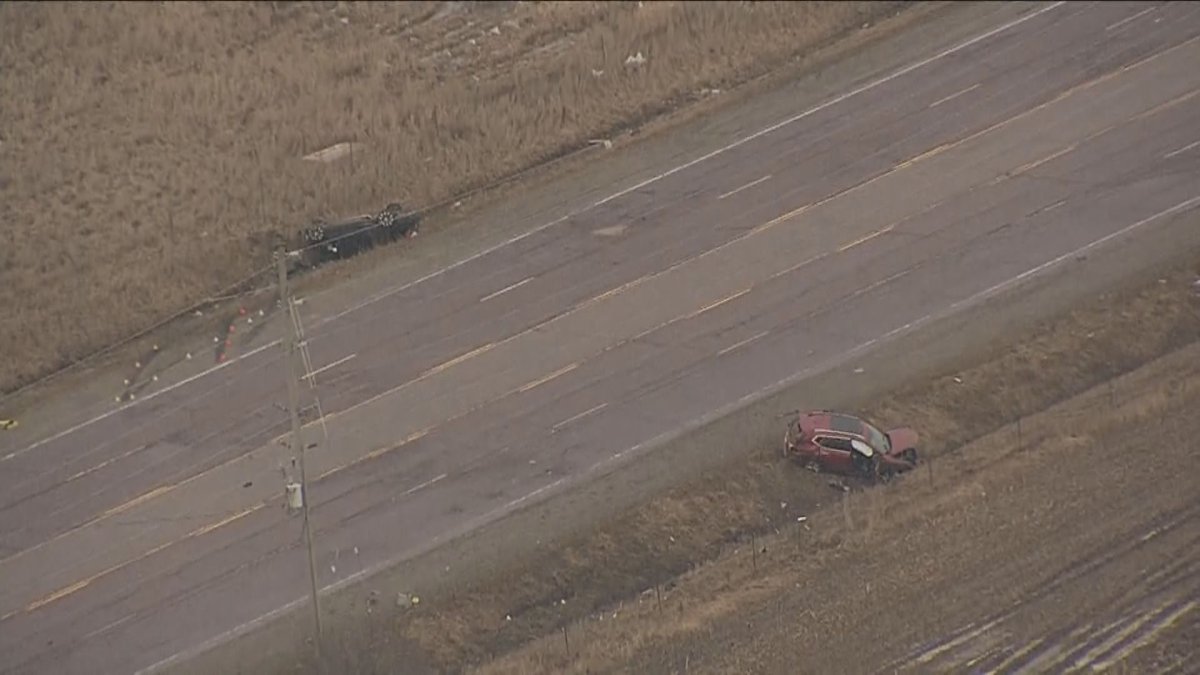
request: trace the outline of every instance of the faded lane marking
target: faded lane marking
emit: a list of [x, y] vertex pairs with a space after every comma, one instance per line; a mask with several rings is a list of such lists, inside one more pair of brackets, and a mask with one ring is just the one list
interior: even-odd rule
[[329, 476], [362, 463], [376, 458], [414, 442], [426, 436], [440, 425], [432, 425], [412, 433], [397, 443], [379, 447], [343, 465], [334, 466], [317, 476], [317, 481]]
[[575, 362], [542, 377], [532, 381], [516, 389], [514, 393], [523, 393], [537, 387], [558, 377], [574, 370], [580, 366], [579, 362]]
[[627, 225], [621, 224], [592, 230], [592, 235], [603, 237], [617, 237], [623, 234], [628, 229]]
[[816, 262], [829, 256], [830, 252], [826, 252], [813, 256], [776, 273], [767, 279], [768, 282], [779, 277], [784, 276], [792, 272]]
[[837, 250], [837, 252], [842, 253], [878, 237], [891, 231], [895, 227], [895, 223], [868, 234], [856, 240], [841, 246]]
[[[1065, 5], [1065, 0], [1060, 0], [995, 27], [928, 57], [924, 58], [731, 143], [644, 181], [519, 235], [441, 268], [422, 277], [376, 294], [355, 305], [318, 322], [313, 329], [327, 324], [384, 299], [472, 262], [548, 228], [564, 222], [577, 215], [734, 149], [865, 92], [869, 91], [1020, 25]], [[281, 344], [278, 339], [237, 357], [111, 410], [77, 424], [0, 458], [0, 462], [11, 460], [41, 446], [104, 420], [112, 416], [209, 375], [229, 365], [243, 361]]]
[[979, 82], [957, 92], [931, 103], [927, 108], [933, 108], [957, 98], [970, 92], [980, 87]]
[[155, 488], [134, 498], [127, 502], [112, 508], [75, 527], [71, 528], [35, 545], [12, 554], [6, 558], [0, 559], [0, 565], [5, 565], [54, 543], [120, 513], [128, 510], [135, 505], [146, 501], [158, 495], [187, 485], [211, 474], [231, 464], [244, 460], [262, 447], [243, 455], [234, 456], [207, 470], [196, 474], [180, 482]]
[[751, 286], [736, 292], [726, 297], [711, 303], [690, 313], [684, 315], [678, 320], [684, 320], [693, 318], [734, 300], [750, 292], [755, 287]]
[[21, 609], [15, 610], [1, 617], [1, 622], [19, 614], [32, 612], [40, 608], [77, 592], [106, 576], [155, 554], [171, 546], [189, 539], [201, 536], [238, 520], [260, 509], [272, 500], [268, 500], [215, 522], [196, 529], [182, 537], [159, 545], [129, 560], [119, 563], [29, 603]]
[[[439, 482], [448, 477], [448, 473], [442, 473], [411, 488], [400, 494], [400, 497], [410, 496]], [[394, 497], [392, 501], [396, 501]]]
[[607, 407], [610, 404], [606, 402], [595, 406], [561, 421], [551, 427], [551, 433], [557, 432], [560, 428], [593, 414]]
[[986, 184], [991, 187], [1025, 174], [1032, 170], [1067, 154], [1074, 150], [1081, 143], [1087, 142], [1107, 133], [1119, 125], [1112, 125], [1090, 135], [1079, 143], [1075, 143], [1055, 151], [1041, 158], [1026, 163], [1012, 170], [999, 174]]
[[1194, 89], [1133, 116], [1126, 121], [1131, 121], [1140, 120], [1157, 114], [1191, 99], [1200, 94], [1200, 89]]
[[168, 484], [153, 489], [120, 505], [111, 508], [103, 512], [96, 520], [112, 517], [163, 494], [167, 493], [176, 488], [180, 484]]
[[717, 352], [717, 356], [721, 356], [754, 342], [769, 334], [770, 330], [765, 330], [753, 336], [740, 341], [726, 347]]
[[149, 444], [142, 444], [131, 449], [115, 457], [112, 457], [92, 467], [81, 470], [71, 476], [60, 485], [64, 485], [86, 476], [100, 470], [109, 465], [120, 461], [136, 453], [148, 448]]
[[[441, 372], [489, 351], [501, 343], [490, 342], [463, 354], [431, 368], [421, 375], [418, 379], [413, 381], [416, 382]], [[401, 387], [406, 386], [412, 382], [405, 383]]]
[[1164, 155], [1164, 159], [1168, 159], [1200, 146], [1200, 141], [1197, 141], [1177, 149]]
[[1156, 7], [1150, 7], [1124, 19], [1118, 21], [1106, 27], [1106, 32], [1111, 31], [1132, 22], [1141, 17], [1151, 12], [1155, 11]]
[[326, 365], [314, 371], [309, 372], [300, 379], [305, 380], [310, 380], [320, 373], [325, 372], [337, 366], [345, 363], [357, 357], [356, 352]]
[[733, 195], [769, 180], [773, 176], [769, 175], [766, 175], [742, 186], [722, 194], [717, 197], [718, 200], [722, 200]]
[[485, 296], [479, 299], [479, 302], [485, 302], [518, 288], [534, 280], [535, 277], [531, 276]]
[[1039, 159], [1033, 161], [1019, 167], [1011, 173], [1016, 176], [1026, 173], [1067, 154], [1074, 150], [1078, 144], [1073, 144], [1068, 146]]

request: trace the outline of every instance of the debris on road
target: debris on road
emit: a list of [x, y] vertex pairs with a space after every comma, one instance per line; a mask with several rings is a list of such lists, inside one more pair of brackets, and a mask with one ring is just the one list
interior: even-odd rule
[[8, 430], [15, 429], [19, 424], [16, 419], [0, 419], [0, 430]]

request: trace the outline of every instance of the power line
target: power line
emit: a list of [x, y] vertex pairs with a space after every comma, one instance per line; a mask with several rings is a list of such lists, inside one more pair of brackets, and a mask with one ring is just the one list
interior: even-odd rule
[[279, 255], [276, 261], [279, 279], [280, 298], [291, 319], [287, 321], [286, 352], [287, 382], [292, 433], [291, 455], [299, 461], [299, 498], [303, 521], [304, 536], [307, 547], [314, 625], [314, 647], [318, 669], [321, 669], [321, 622], [313, 537], [310, 520], [305, 465], [305, 449], [301, 436], [302, 429], [299, 414], [299, 385], [296, 374], [295, 356], [301, 344], [296, 317], [295, 306], [287, 285], [287, 268], [285, 256]]

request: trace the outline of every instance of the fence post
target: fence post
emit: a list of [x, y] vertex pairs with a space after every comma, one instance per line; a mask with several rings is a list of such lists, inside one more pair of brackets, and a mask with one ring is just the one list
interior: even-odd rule
[[844, 490], [842, 503], [845, 528], [848, 531], [853, 529], [853, 524], [850, 510], [849, 499], [849, 492]]

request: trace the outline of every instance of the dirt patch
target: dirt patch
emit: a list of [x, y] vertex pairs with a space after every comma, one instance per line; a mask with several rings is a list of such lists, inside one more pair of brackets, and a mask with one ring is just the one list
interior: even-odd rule
[[690, 101], [705, 99], [901, 9], [911, 3], [417, 3], [171, 3], [166, 5], [9, 3], [0, 8], [0, 93], [8, 103], [0, 110], [3, 212], [10, 234], [0, 252], [0, 303], [23, 320], [0, 325], [0, 341], [20, 357], [0, 362], [0, 389], [8, 390], [157, 322], [198, 301], [269, 272], [267, 234], [294, 229], [314, 219], [373, 211], [394, 200], [415, 206], [433, 204], [628, 129]]
[[[693, 570], [730, 555], [755, 570], [762, 555], [780, 548], [780, 537], [794, 536], [820, 518], [851, 523], [868, 532], [888, 531], [897, 522], [886, 518], [885, 506], [895, 498], [877, 491], [866, 494], [849, 515], [841, 512], [841, 493], [828, 487], [825, 477], [781, 465], [776, 448], [765, 448], [699, 481], [655, 498], [599, 529], [536, 551], [519, 570], [497, 570], [481, 583], [452, 589], [401, 615], [389, 630], [376, 623], [375, 635], [342, 635], [330, 645], [334, 654], [355, 654], [359, 666], [384, 670], [400, 653], [438, 672], [458, 672], [534, 644], [511, 662], [536, 671], [560, 671], [567, 643], [583, 649], [573, 632], [619, 617], [635, 606], [658, 605]], [[1041, 326], [1017, 342], [998, 343], [987, 359], [867, 405], [862, 412], [882, 423], [909, 423], [923, 432], [922, 453], [930, 460], [918, 476], [941, 489], [959, 485], [980, 468], [956, 465], [950, 458], [965, 442], [1003, 428], [1024, 446], [1043, 442], [1047, 431], [1012, 423], [1190, 343], [1200, 335], [1200, 299], [1192, 287], [1197, 269], [1193, 266], [1172, 271], [1147, 286], [1101, 296], [1068, 315]], [[601, 643], [597, 650], [610, 655], [609, 667], [621, 670], [626, 657], [648, 658], [646, 650], [707, 625], [704, 613], [684, 614], [672, 628], [646, 628], [647, 634], [618, 643]], [[805, 539], [804, 555], [833, 555], [847, 543], [846, 533], [835, 529]], [[1118, 383], [1105, 390], [1109, 407], [1120, 410], [1136, 393]], [[733, 611], [739, 601], [722, 594], [717, 601], [731, 606], [715, 614]], [[733, 568], [717, 566], [711, 574], [734, 577]], [[1085, 416], [1070, 422], [1087, 429], [1093, 422]], [[373, 666], [361, 665], [361, 654], [370, 653]], [[715, 587], [725, 588], [712, 577], [704, 577]], [[640, 672], [659, 672], [668, 668], [653, 667]]]
[[[1181, 667], [1198, 622], [1200, 503], [1195, 501], [1194, 476], [1200, 465], [1192, 440], [1200, 431], [1200, 419], [1190, 413], [1200, 404], [1200, 344], [1193, 344], [1116, 379], [1108, 381], [966, 444], [935, 448], [932, 465], [885, 487], [855, 493], [747, 546], [726, 547], [719, 557], [652, 593], [625, 598], [476, 670], [481, 673], [726, 672], [961, 672], [1026, 662], [1041, 673], [1073, 664], [1120, 665], [1120, 673]], [[1066, 319], [1036, 338], [956, 376], [1001, 391], [1022, 381], [1042, 387], [1067, 375], [1050, 360], [1031, 376], [1014, 367], [1040, 353], [1054, 352], [1097, 311], [1091, 308]], [[954, 430], [993, 428], [990, 419], [933, 393], [961, 384], [952, 379], [900, 397], [917, 420], [954, 419]], [[1141, 313], [1139, 299], [1162, 308], [1167, 295], [1157, 287], [1116, 306], [1108, 315]], [[1026, 409], [1053, 400], [1051, 390], [1027, 389]], [[1179, 294], [1179, 306], [1196, 313], [1195, 299]], [[1162, 336], [1166, 326], [1152, 323], [1146, 332]], [[1075, 375], [1075, 385], [1100, 378]], [[631, 545], [630, 556], [650, 555]]]

